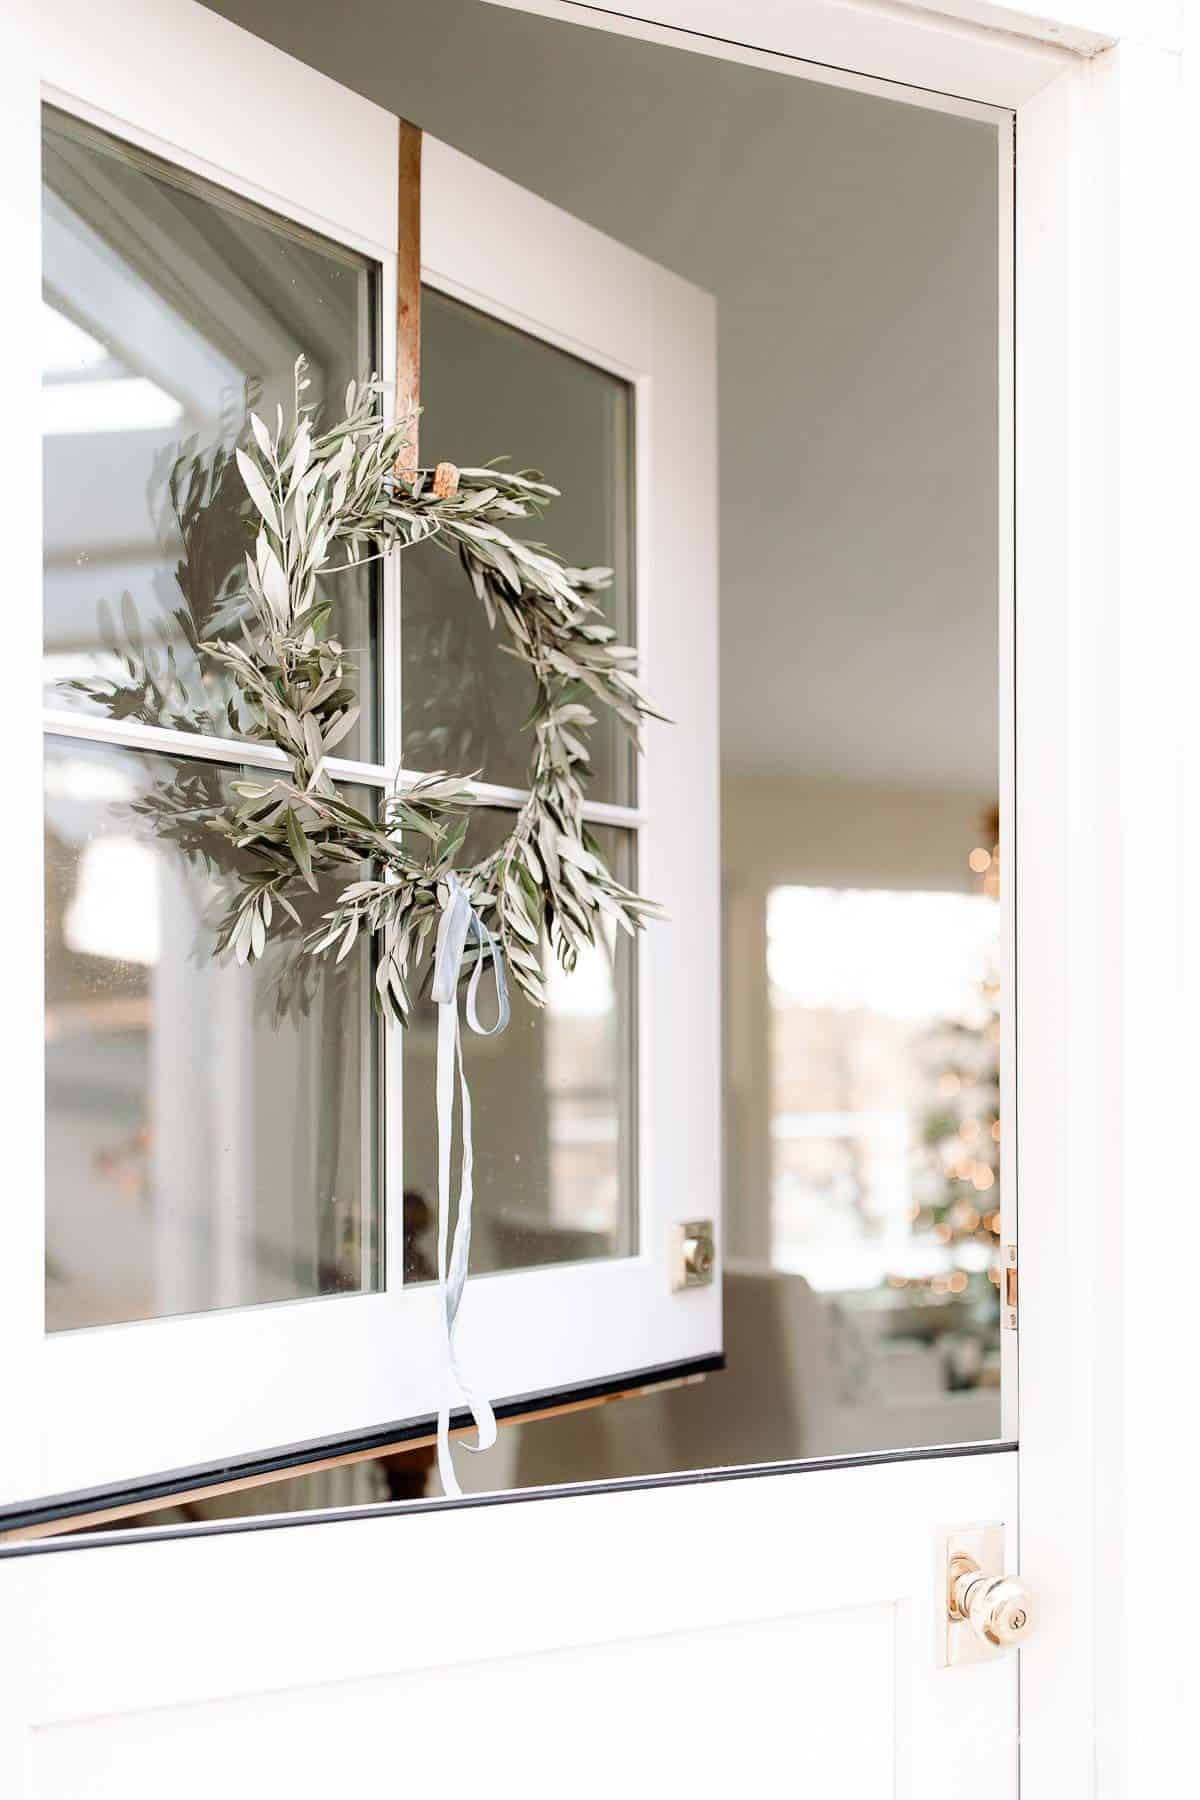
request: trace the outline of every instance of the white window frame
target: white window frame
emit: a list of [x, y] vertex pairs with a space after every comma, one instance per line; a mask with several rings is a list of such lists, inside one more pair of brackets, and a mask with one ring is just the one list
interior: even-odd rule
[[[674, 724], [649, 727], [635, 808], [589, 802], [586, 817], [636, 833], [639, 886], [668, 905], [673, 922], [642, 935], [637, 966], [637, 1244], [633, 1256], [475, 1277], [461, 1318], [461, 1355], [496, 1400], [512, 1402], [710, 1360], [720, 1349], [719, 1286], [672, 1293], [669, 1226], [678, 1219], [719, 1216], [719, 1045], [715, 951], [718, 913], [715, 544], [715, 309], [708, 295], [428, 136], [423, 144], [423, 280], [625, 379], [635, 388], [637, 632], [646, 683]], [[12, 1305], [0, 1312], [0, 1362], [24, 1370], [23, 1419], [9, 1421], [0, 1469], [0, 1503], [23, 1503], [315, 1447], [426, 1420], [436, 1410], [442, 1382], [435, 1287], [402, 1287], [400, 1055], [396, 1041], [385, 1046], [384, 1290], [54, 1333], [43, 1332], [42, 1155], [36, 1132], [23, 1133], [7, 1264]], [[101, 21], [85, 0], [47, 0], [28, 32], [11, 196], [22, 267], [4, 302], [9, 341], [38, 341], [38, 104], [41, 99], [370, 257], [379, 264], [383, 377], [394, 377], [398, 120], [186, 0], [112, 0]], [[270, 748], [31, 707], [41, 607], [26, 606], [12, 660], [32, 673], [9, 719], [9, 779], [24, 792], [40, 794], [41, 731], [233, 765], [285, 766]], [[21, 1118], [41, 1119], [41, 881], [30, 879], [4, 896], [6, 929], [32, 946], [13, 973], [9, 1011]], [[330, 759], [332, 776], [385, 789], [399, 764], [399, 572], [392, 557], [383, 575], [383, 738], [379, 763]], [[26, 594], [40, 593], [40, 495], [32, 478], [37, 395], [21, 416], [29, 441], [14, 470], [17, 580]], [[40, 822], [23, 808], [12, 866], [40, 866]], [[477, 798], [512, 806], [521, 792], [480, 783]]]

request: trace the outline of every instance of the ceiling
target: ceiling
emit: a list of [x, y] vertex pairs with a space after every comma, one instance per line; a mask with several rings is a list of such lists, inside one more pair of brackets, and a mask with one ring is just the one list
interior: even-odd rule
[[296, 8], [290, 0], [224, 0], [215, 8], [715, 293], [720, 316], [722, 681], [723, 760], [732, 771], [992, 793], [997, 783], [997, 164], [994, 133], [972, 121], [468, 0], [361, 0], [336, 8]]

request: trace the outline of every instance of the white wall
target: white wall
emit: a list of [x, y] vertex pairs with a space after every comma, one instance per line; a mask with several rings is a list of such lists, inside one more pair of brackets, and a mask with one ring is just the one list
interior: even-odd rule
[[802, 776], [742, 776], [727, 772], [722, 791], [722, 842], [726, 883], [732, 888], [767, 887], [785, 883], [969, 891], [972, 883], [964, 858], [972, 845], [982, 841], [982, 815], [995, 801], [995, 786], [975, 790], [903, 787], [813, 781]]

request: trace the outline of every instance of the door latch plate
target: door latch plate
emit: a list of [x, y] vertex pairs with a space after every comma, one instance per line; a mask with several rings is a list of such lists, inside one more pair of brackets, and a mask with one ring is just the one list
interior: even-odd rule
[[1018, 1252], [1016, 1244], [1010, 1243], [1004, 1246], [1002, 1254], [1001, 1281], [1001, 1308], [1002, 1326], [1004, 1330], [1017, 1331], [1019, 1326]]
[[714, 1279], [716, 1263], [715, 1231], [712, 1220], [690, 1220], [676, 1223], [669, 1227], [669, 1247], [668, 1262], [672, 1292], [711, 1285]]

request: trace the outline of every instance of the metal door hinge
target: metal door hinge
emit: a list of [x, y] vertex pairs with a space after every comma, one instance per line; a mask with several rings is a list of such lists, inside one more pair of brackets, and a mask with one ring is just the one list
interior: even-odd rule
[[1018, 1262], [1017, 1247], [1014, 1243], [1003, 1246], [1001, 1268], [1001, 1317], [1003, 1329], [1014, 1331], [1019, 1330], [1018, 1277]]

